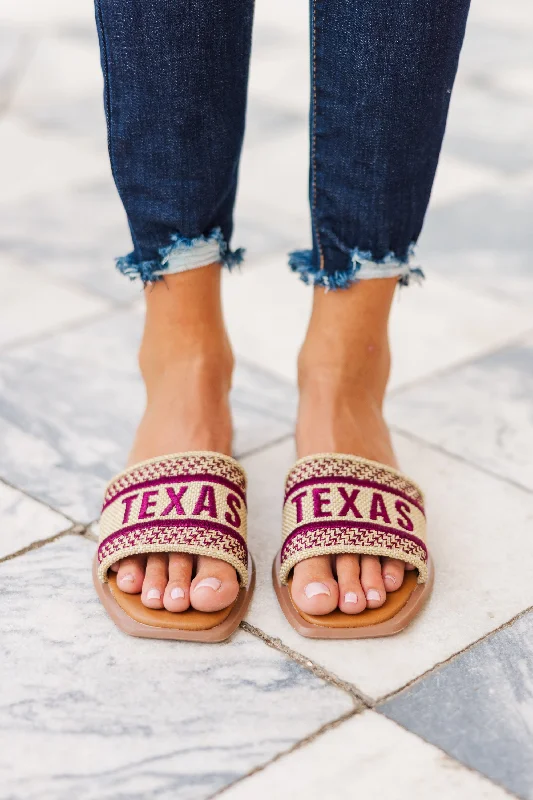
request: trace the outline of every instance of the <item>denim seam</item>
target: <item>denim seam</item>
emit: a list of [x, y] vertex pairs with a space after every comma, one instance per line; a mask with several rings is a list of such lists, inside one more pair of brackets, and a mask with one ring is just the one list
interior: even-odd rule
[[[118, 177], [113, 149], [112, 124], [112, 114], [111, 85], [107, 39], [102, 14], [100, 0], [95, 0], [95, 13], [97, 24], [101, 37], [103, 61], [103, 71], [105, 99], [104, 100], [109, 158], [112, 176], [123, 205], [125, 205]], [[138, 246], [134, 232], [130, 225], [130, 231], [134, 246]]]
[[313, 0], [312, 27], [312, 38], [311, 43], [313, 56], [312, 61], [312, 138], [311, 152], [312, 174], [312, 217], [319, 257], [319, 268], [323, 270], [324, 264], [324, 255], [320, 235], [317, 216], [317, 164], [316, 155], [317, 151], [316, 144], [317, 139], [316, 132], [317, 102], [317, 83], [316, 79], [317, 73], [316, 38], [316, 8], [317, 0]]

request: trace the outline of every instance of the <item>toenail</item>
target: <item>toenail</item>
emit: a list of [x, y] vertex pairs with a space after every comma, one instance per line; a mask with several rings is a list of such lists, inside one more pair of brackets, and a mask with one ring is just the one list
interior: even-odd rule
[[124, 575], [121, 575], [119, 579], [121, 583], [132, 582], [134, 582], [135, 579], [133, 574], [129, 573], [128, 573]]
[[330, 592], [329, 588], [325, 584], [318, 582], [313, 582], [306, 585], [304, 589], [304, 592], [308, 599], [318, 595], [324, 594], [329, 596]]
[[394, 584], [398, 583], [397, 582], [397, 580], [395, 576], [388, 574], [384, 576], [384, 580], [386, 580]]
[[153, 588], [148, 591], [147, 595], [147, 599], [149, 600], [160, 599], [161, 595], [160, 591], [157, 589]]
[[344, 599], [346, 603], [356, 604], [358, 601], [358, 597], [356, 593], [352, 592], [347, 592]]
[[185, 594], [182, 588], [178, 587], [174, 587], [171, 591], [170, 595], [171, 599], [175, 600], [183, 598]]
[[370, 589], [367, 593], [366, 598], [367, 596], [367, 600], [372, 601], [377, 600], [381, 600], [381, 596], [379, 592], [378, 591], [374, 589]]
[[194, 591], [196, 591], [201, 588], [209, 588], [216, 591], [222, 586], [221, 581], [215, 578], [210, 577], [202, 580], [196, 585]]

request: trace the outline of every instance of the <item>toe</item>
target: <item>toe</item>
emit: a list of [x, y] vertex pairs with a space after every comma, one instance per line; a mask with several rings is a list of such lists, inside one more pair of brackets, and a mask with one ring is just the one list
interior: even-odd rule
[[385, 588], [388, 593], [399, 589], [403, 582], [405, 565], [401, 560], [386, 557], [382, 559], [382, 575]]
[[367, 604], [368, 608], [376, 608], [381, 606], [385, 602], [386, 596], [386, 592], [382, 576], [382, 569], [380, 559], [375, 556], [363, 555], [361, 558], [361, 583], [366, 596]]
[[366, 597], [360, 582], [360, 557], [357, 555], [347, 554], [337, 555], [336, 562], [336, 567], [339, 592], [339, 600], [338, 604], [341, 611], [348, 614], [355, 614], [359, 613], [366, 608]]
[[329, 613], [337, 607], [339, 593], [338, 586], [333, 575], [330, 556], [318, 556], [313, 558], [306, 559], [295, 566], [291, 591], [292, 597], [297, 606], [304, 612], [315, 615], [321, 615]]
[[150, 608], [157, 609], [163, 608], [163, 598], [168, 579], [168, 555], [161, 553], [155, 553], [148, 556], [145, 577], [142, 588], [142, 594], [141, 598], [144, 605]]
[[196, 576], [191, 585], [190, 601], [192, 606], [198, 610], [207, 612], [220, 610], [232, 604], [238, 595], [239, 585], [235, 569], [230, 565], [220, 560], [205, 556], [198, 557]]
[[143, 556], [133, 556], [122, 560], [119, 564], [117, 576], [117, 584], [119, 588], [126, 593], [137, 594], [141, 592], [145, 572], [146, 558]]
[[176, 553], [170, 553], [168, 563], [168, 582], [164, 593], [163, 600], [164, 605], [167, 610], [173, 612], [181, 612], [186, 610], [190, 604], [190, 589], [193, 564], [193, 556], [188, 554]]

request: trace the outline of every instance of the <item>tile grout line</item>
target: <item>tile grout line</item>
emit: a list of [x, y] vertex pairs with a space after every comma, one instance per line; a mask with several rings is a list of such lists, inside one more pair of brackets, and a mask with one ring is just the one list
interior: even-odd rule
[[373, 708], [374, 704], [372, 700], [368, 698], [358, 689], [354, 685], [342, 680], [315, 662], [284, 644], [281, 639], [270, 636], [260, 629], [243, 620], [239, 626], [244, 630], [263, 641], [266, 645], [274, 649], [288, 657], [313, 674], [320, 679], [348, 694], [352, 699], [366, 708]]
[[47, 545], [63, 538], [69, 535], [85, 536], [85, 526], [75, 523], [68, 528], [53, 535], [45, 539], [34, 541], [27, 546], [0, 558], [0, 564], [7, 562], [24, 555], [34, 550], [40, 549]]
[[[29, 345], [52, 339], [56, 336], [78, 330], [86, 325], [89, 325], [104, 319], [116, 312], [127, 311], [136, 304], [137, 300], [120, 303], [104, 297], [88, 290], [84, 285], [74, 282], [70, 282], [70, 286], [74, 289], [85, 294], [93, 300], [98, 300], [108, 305], [105, 309], [92, 313], [85, 317], [72, 320], [58, 326], [27, 337], [19, 338], [10, 343], [0, 345], [0, 358], [7, 354], [14, 352]], [[47, 278], [52, 276], [46, 275]]]
[[528, 328], [520, 333], [503, 341], [496, 345], [476, 354], [460, 359], [454, 363], [443, 367], [427, 374], [414, 379], [392, 389], [387, 392], [387, 398], [393, 398], [405, 391], [409, 391], [415, 389], [432, 380], [447, 376], [458, 370], [476, 363], [478, 360], [492, 356], [509, 347], [517, 345], [526, 340], [533, 335], [533, 328]]
[[390, 700], [407, 690], [420, 681], [424, 680], [434, 672], [442, 668], [476, 647], [491, 637], [503, 630], [513, 625], [520, 619], [533, 611], [533, 606], [529, 606], [518, 613], [492, 630], [484, 634], [474, 641], [470, 643], [460, 650], [452, 654], [447, 658], [442, 661], [435, 664], [424, 672], [409, 681], [401, 687], [386, 694], [374, 701], [371, 707], [376, 710]]
[[325, 724], [287, 749], [278, 753], [269, 760], [246, 773], [207, 797], [206, 800], [212, 800], [221, 796], [235, 786], [256, 774], [261, 772], [271, 765], [311, 743], [329, 731], [334, 729], [366, 709], [362, 708], [355, 708], [332, 721]]
[[533, 489], [506, 476], [495, 472], [457, 453], [452, 452], [441, 445], [436, 444], [395, 424], [391, 424], [389, 427], [391, 431], [403, 436], [411, 441], [426, 447], [431, 450], [452, 459], [473, 469], [484, 475], [491, 477], [530, 495], [533, 494]]
[[33, 501], [62, 517], [73, 525], [78, 524], [82, 525], [84, 523], [77, 523], [76, 520], [64, 512], [60, 511], [44, 500], [32, 494], [26, 490], [18, 486], [2, 476], [0, 476], [0, 483], [18, 492], [28, 499]]
[[[396, 725], [407, 733], [414, 736], [426, 744], [437, 750], [456, 765], [460, 766], [475, 776], [480, 777], [485, 781], [505, 792], [506, 795], [514, 800], [524, 800], [520, 796], [513, 793], [506, 787], [475, 768], [457, 758], [457, 757], [450, 754], [440, 746], [422, 736], [418, 733], [413, 731], [398, 721], [385, 717], [390, 722]], [[385, 716], [377, 709], [373, 710], [383, 716]]]

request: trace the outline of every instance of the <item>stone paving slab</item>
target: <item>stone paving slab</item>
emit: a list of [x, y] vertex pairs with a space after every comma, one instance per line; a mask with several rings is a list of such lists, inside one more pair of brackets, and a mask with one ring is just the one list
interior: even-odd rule
[[484, 774], [525, 800], [533, 799], [533, 614], [529, 613], [491, 636], [393, 698], [379, 708], [381, 712], [468, 766]]
[[533, 336], [437, 377], [426, 380], [423, 384], [397, 393], [388, 403], [390, 421], [402, 430], [478, 465], [494, 474], [499, 475], [533, 491]]
[[222, 800], [268, 800], [287, 797], [309, 800], [322, 800], [338, 797], [354, 800], [361, 797], [370, 800], [381, 797], [391, 800], [424, 800], [428, 797], [437, 800], [504, 800], [509, 794], [446, 756], [436, 748], [379, 717], [375, 712], [367, 711], [326, 733], [316, 740], [221, 793]]
[[12, 487], [0, 481], [0, 515], [1, 525], [0, 548], [0, 560], [37, 542], [48, 539], [71, 527], [72, 522], [63, 516]]
[[95, 545], [81, 537], [69, 536], [0, 565], [2, 647], [10, 656], [0, 660], [0, 778], [3, 796], [16, 800], [59, 800], [126, 797], [137, 800], [148, 797], [188, 800], [203, 799], [354, 708], [352, 698], [242, 630], [227, 644], [208, 645], [135, 639], [119, 632], [101, 607], [91, 582], [90, 565]]
[[[124, 466], [143, 407], [144, 391], [139, 374], [136, 355], [142, 323], [140, 311], [132, 310], [116, 313], [105, 318], [6, 353], [0, 359], [0, 438], [3, 443], [0, 453], [0, 475], [80, 522], [89, 522], [98, 515], [105, 483]], [[293, 388], [260, 368], [243, 363], [238, 366], [234, 381], [233, 404], [236, 426], [235, 451], [237, 455], [259, 448], [291, 432], [293, 428], [295, 397]]]

